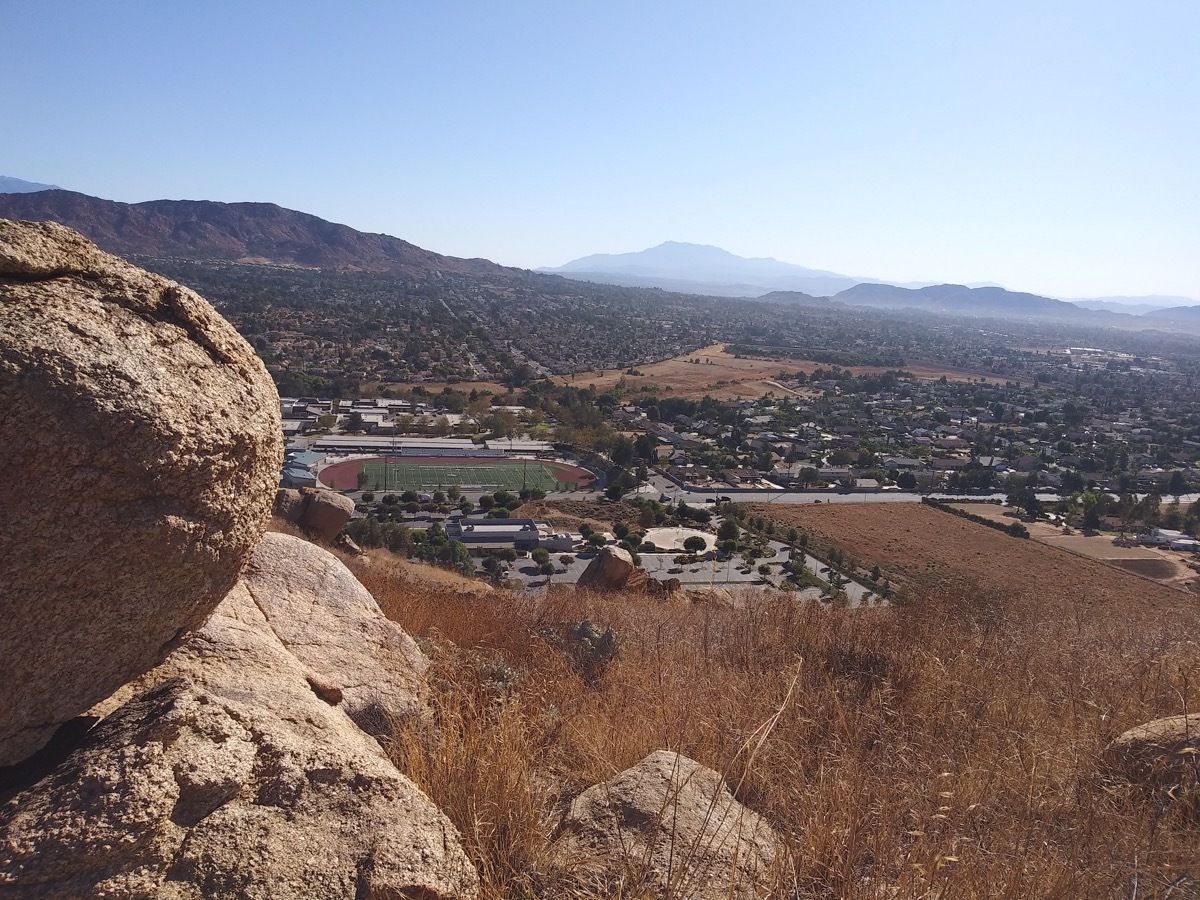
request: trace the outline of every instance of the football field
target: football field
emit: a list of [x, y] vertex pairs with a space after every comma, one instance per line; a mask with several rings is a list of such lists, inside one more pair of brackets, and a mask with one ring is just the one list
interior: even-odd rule
[[504, 461], [473, 464], [461, 463], [440, 463], [397, 460], [373, 460], [363, 464], [361, 489], [373, 491], [444, 491], [456, 485], [463, 491], [485, 491], [508, 490], [515, 493], [525, 487], [547, 491], [573, 491], [577, 489], [577, 481], [562, 481], [558, 476], [569, 477], [567, 472], [537, 461]]

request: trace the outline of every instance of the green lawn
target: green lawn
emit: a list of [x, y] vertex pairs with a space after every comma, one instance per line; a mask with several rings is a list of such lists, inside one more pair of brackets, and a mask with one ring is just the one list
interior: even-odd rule
[[555, 471], [543, 464], [534, 462], [501, 462], [475, 465], [371, 461], [364, 465], [365, 482], [362, 489], [374, 491], [425, 491], [446, 490], [455, 485], [466, 491], [478, 490], [493, 491], [502, 489], [517, 492], [524, 486], [547, 491], [576, 490], [576, 482], [563, 483], [557, 480]]

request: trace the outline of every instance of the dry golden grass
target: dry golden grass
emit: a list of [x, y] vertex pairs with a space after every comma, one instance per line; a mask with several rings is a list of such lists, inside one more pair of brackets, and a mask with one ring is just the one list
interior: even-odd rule
[[[905, 606], [857, 611], [830, 609], [765, 596], [738, 610], [702, 605], [665, 605], [639, 597], [562, 593], [538, 601], [505, 594], [473, 598], [407, 584], [374, 565], [358, 572], [389, 616], [421, 640], [431, 657], [435, 727], [398, 731], [391, 749], [394, 758], [458, 825], [483, 878], [485, 898], [586, 896], [550, 872], [546, 854], [557, 811], [569, 798], [662, 747], [679, 751], [724, 773], [739, 798], [777, 827], [787, 846], [772, 896], [805, 898], [1166, 897], [1181, 875], [1200, 870], [1200, 836], [1173, 806], [1148, 803], [1129, 787], [1101, 778], [1100, 755], [1113, 736], [1142, 721], [1195, 708], [1200, 666], [1195, 619], [1168, 609], [1131, 627], [1123, 616], [1097, 616], [1054, 597], [1007, 596], [980, 582], [944, 578], [932, 586], [911, 577]], [[555, 636], [582, 618], [614, 627], [624, 639], [617, 659], [601, 673], [581, 673]], [[620, 896], [646, 896], [635, 879]]]
[[[727, 352], [723, 344], [715, 344], [687, 354], [635, 368], [641, 375], [627, 375], [625, 369], [606, 370], [602, 373], [584, 372], [555, 378], [560, 384], [593, 385], [603, 392], [623, 380], [631, 394], [648, 387], [671, 396], [694, 399], [711, 396], [717, 399], [756, 398], [770, 393], [783, 398], [796, 392], [774, 382], [780, 372], [804, 371], [807, 375], [819, 368], [829, 370], [829, 364], [783, 357], [739, 357]], [[920, 362], [911, 362], [902, 367], [921, 380], [936, 380], [944, 376], [951, 380], [973, 380], [983, 377], [993, 381], [1001, 378], [993, 373]], [[852, 366], [847, 368], [856, 375], [881, 374], [887, 367]], [[689, 362], [698, 358], [702, 364]]]

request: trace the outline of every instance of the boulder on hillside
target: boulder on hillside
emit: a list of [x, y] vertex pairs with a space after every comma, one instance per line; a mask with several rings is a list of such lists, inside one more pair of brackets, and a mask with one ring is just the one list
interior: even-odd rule
[[286, 535], [267, 535], [243, 581], [231, 591], [208, 622], [136, 686], [141, 691], [95, 727], [61, 764], [0, 806], [0, 893], [15, 898], [107, 896], [185, 898], [414, 898], [446, 900], [476, 896], [478, 879], [451, 822], [386, 758], [378, 743], [353, 724], [352, 716], [379, 703], [386, 715], [404, 715], [418, 705], [424, 659], [406, 635], [380, 615], [373, 600], [329, 553]]
[[102, 252], [81, 236], [58, 224], [0, 221], [0, 438], [7, 456], [0, 507], [0, 551], [4, 588], [0, 593], [0, 650], [5, 688], [0, 692], [0, 766], [13, 764], [37, 750], [65, 723], [130, 679], [158, 664], [181, 637], [200, 625], [236, 582], [270, 515], [282, 454], [278, 398], [270, 377], [250, 347], [208, 303], [188, 289]]
[[603, 894], [618, 887], [631, 896], [684, 897], [694, 900], [751, 900], [766, 894], [772, 864], [780, 846], [778, 836], [762, 818], [735, 800], [720, 774], [676, 753], [660, 749], [608, 781], [592, 787], [575, 798], [564, 817], [552, 849], [555, 869], [583, 889]]
[[631, 554], [623, 548], [606, 546], [600, 549], [581, 575], [577, 583], [577, 587], [603, 591], [635, 591], [644, 589], [647, 583], [647, 573], [635, 566]]
[[687, 593], [682, 587], [680, 579], [673, 577], [664, 580], [660, 579], [648, 578], [646, 585], [646, 592], [652, 596], [665, 602], [682, 602], [688, 600]]
[[352, 516], [355, 508], [354, 503], [350, 498], [330, 490], [313, 488], [287, 489], [279, 488], [275, 503], [275, 515], [302, 528], [326, 544], [332, 543]]
[[1128, 730], [1112, 741], [1105, 751], [1104, 762], [1109, 771], [1123, 776], [1133, 782], [1152, 788], [1167, 788], [1184, 785], [1193, 791], [1200, 787], [1200, 714], [1188, 714], [1157, 719]]
[[725, 588], [715, 587], [707, 587], [687, 590], [683, 592], [686, 598], [695, 603], [704, 603], [734, 608], [740, 605], [731, 592]]

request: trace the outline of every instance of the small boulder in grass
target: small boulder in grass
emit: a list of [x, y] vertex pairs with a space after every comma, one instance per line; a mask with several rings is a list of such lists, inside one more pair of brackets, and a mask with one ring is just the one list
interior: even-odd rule
[[1129, 729], [1110, 743], [1104, 754], [1105, 768], [1109, 773], [1123, 778], [1136, 785], [1156, 791], [1165, 791], [1179, 799], [1189, 798], [1194, 806], [1200, 801], [1200, 712], [1157, 719]]

